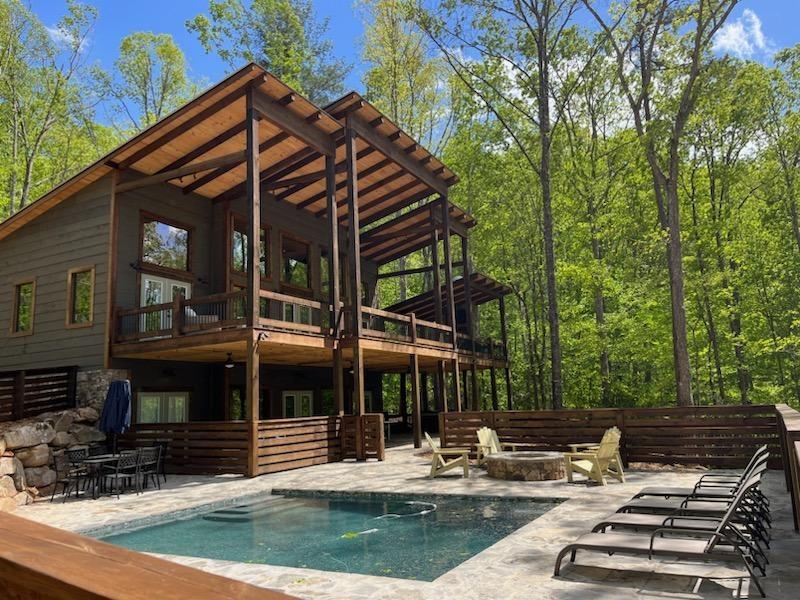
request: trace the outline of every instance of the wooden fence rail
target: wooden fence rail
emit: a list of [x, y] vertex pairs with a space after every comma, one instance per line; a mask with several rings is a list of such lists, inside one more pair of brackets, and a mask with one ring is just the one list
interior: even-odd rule
[[76, 385], [77, 367], [64, 367], [62, 368], [38, 369], [0, 372], [0, 422], [20, 419], [47, 412], [76, 407]]
[[383, 413], [370, 413], [361, 416], [353, 415], [346, 415], [342, 417], [342, 450], [344, 459], [351, 459], [364, 460], [371, 458], [381, 461], [385, 459], [384, 418]]
[[278, 472], [292, 469], [338, 461], [342, 459], [341, 428], [341, 416], [319, 416], [287, 419], [265, 420], [259, 422], [258, 431], [258, 473], [262, 474]]
[[472, 446], [476, 441], [476, 430], [484, 425], [496, 429], [501, 440], [529, 444], [543, 450], [567, 450], [570, 443], [598, 441], [608, 427], [617, 426], [622, 432], [621, 454], [625, 462], [643, 462], [661, 464], [703, 465], [721, 468], [742, 468], [759, 445], [769, 444], [773, 451], [772, 468], [782, 468], [776, 409], [774, 405], [742, 406], [704, 406], [680, 408], [603, 409], [548, 411], [453, 412], [440, 414], [440, 435], [444, 446]]

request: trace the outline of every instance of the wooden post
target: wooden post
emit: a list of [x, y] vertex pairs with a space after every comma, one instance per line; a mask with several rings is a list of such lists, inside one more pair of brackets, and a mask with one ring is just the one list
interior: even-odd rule
[[508, 343], [506, 323], [506, 314], [504, 297], [500, 296], [499, 301], [501, 334], [505, 358], [505, 376], [507, 400], [507, 410], [513, 410], [512, 390], [510, 372], [508, 364]]
[[249, 446], [247, 475], [252, 478], [259, 474], [258, 456], [259, 450], [259, 436], [258, 432], [259, 426], [260, 362], [260, 352], [258, 334], [253, 330], [248, 338], [247, 345], [246, 376], [247, 415], [249, 424]]
[[260, 289], [260, 243], [261, 221], [260, 198], [260, 166], [259, 143], [259, 122], [257, 112], [254, 107], [254, 90], [249, 88], [246, 95], [246, 175], [247, 225], [248, 232], [247, 245], [247, 309], [246, 322], [247, 326], [252, 328], [259, 323]]
[[360, 344], [360, 340], [362, 332], [361, 259], [360, 254], [360, 226], [358, 208], [358, 187], [356, 135], [351, 125], [350, 116], [345, 119], [345, 139], [348, 213], [349, 228], [348, 235], [348, 242], [351, 290], [350, 298], [351, 306], [351, 334], [354, 340], [353, 349], [353, 389], [355, 409], [355, 414], [363, 415], [365, 411], [364, 376], [363, 367], [363, 350]]
[[344, 414], [344, 389], [342, 353], [339, 345], [341, 337], [343, 322], [343, 317], [341, 301], [340, 258], [339, 251], [339, 230], [337, 212], [335, 170], [335, 156], [325, 156], [327, 211], [329, 223], [329, 239], [328, 252], [330, 321], [334, 343], [332, 371], [332, 380], [334, 400], [337, 412], [340, 416]]
[[116, 333], [117, 322], [116, 309], [117, 258], [118, 254], [117, 239], [119, 223], [118, 206], [118, 195], [116, 190], [119, 178], [119, 172], [116, 168], [112, 173], [109, 206], [110, 213], [109, 218], [108, 261], [107, 267], [106, 332], [104, 359], [104, 369], [111, 369], [111, 349]]
[[458, 413], [462, 411], [462, 405], [461, 386], [458, 359], [454, 358], [452, 361], [453, 377], [453, 392], [455, 396], [455, 409]]
[[498, 411], [499, 409], [497, 390], [497, 385], [495, 368], [492, 366], [490, 370], [491, 398], [492, 398], [492, 411]]
[[[476, 331], [472, 307], [471, 288], [471, 267], [469, 259], [468, 246], [468, 237], [461, 237], [462, 273], [465, 288], [464, 301], [464, 306], [468, 333], [470, 341], [470, 348], [472, 360], [470, 365], [471, 379], [471, 402], [467, 404], [472, 406], [472, 410], [479, 410], [479, 400], [477, 382], [475, 361], [476, 345]], [[466, 383], [465, 385], [465, 395], [466, 393]]]
[[442, 215], [443, 239], [447, 302], [448, 306], [447, 315], [448, 324], [452, 327], [452, 344], [453, 348], [457, 353], [457, 331], [455, 313], [455, 307], [453, 287], [452, 264], [450, 245], [450, 236], [451, 234], [449, 222], [449, 204], [446, 196], [440, 196]]
[[419, 361], [417, 354], [410, 354], [410, 371], [412, 390], [412, 421], [414, 448], [421, 448], [422, 425], [421, 418], [420, 393], [419, 384]]
[[345, 414], [345, 408], [344, 403], [345, 399], [344, 386], [344, 379], [342, 355], [341, 349], [337, 347], [333, 351], [332, 378], [334, 401], [337, 412], [340, 416]]
[[230, 371], [233, 370], [224, 366], [222, 368], [223, 373], [222, 382], [223, 406], [223, 420], [226, 421], [231, 420], [231, 409], [230, 402], [231, 398], [230, 379]]
[[444, 361], [437, 361], [437, 368], [435, 386], [437, 409], [443, 412], [448, 412], [449, 409], [448, 404], [448, 397], [446, 381], [446, 374]]
[[408, 411], [407, 408], [407, 378], [406, 373], [399, 373], [399, 413], [402, 420], [403, 428], [405, 428]]
[[428, 375], [425, 371], [420, 374], [420, 392], [423, 412], [427, 412], [430, 411], [430, 403], [428, 389]]
[[[442, 307], [441, 274], [441, 268], [438, 249], [439, 243], [439, 234], [438, 229], [433, 229], [431, 236], [432, 279], [435, 307], [435, 321], [440, 324], [444, 323]], [[444, 367], [442, 362], [438, 360], [433, 386], [435, 406], [437, 411], [447, 411], [447, 398], [445, 390], [444, 377]], [[430, 219], [431, 225], [435, 227], [435, 221], [433, 213], [431, 211]], [[440, 334], [438, 339], [442, 339]], [[433, 205], [430, 210], [433, 211]]]
[[172, 314], [172, 323], [171, 332], [172, 338], [176, 338], [180, 337], [183, 321], [183, 308], [182, 304], [183, 298], [181, 294], [176, 294], [173, 299]]

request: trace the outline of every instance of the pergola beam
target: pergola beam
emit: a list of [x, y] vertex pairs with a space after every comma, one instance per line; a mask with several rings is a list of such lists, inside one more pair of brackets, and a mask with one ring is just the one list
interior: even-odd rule
[[118, 185], [116, 192], [120, 193], [147, 186], [165, 182], [171, 180], [231, 164], [244, 162], [246, 155], [246, 151], [239, 151], [230, 154], [200, 162], [187, 165], [168, 171], [161, 172], [153, 175], [141, 177]]
[[254, 90], [253, 99], [253, 107], [263, 118], [324, 155], [335, 155], [336, 146], [331, 136], [311, 124], [308, 120], [298, 116], [259, 90]]

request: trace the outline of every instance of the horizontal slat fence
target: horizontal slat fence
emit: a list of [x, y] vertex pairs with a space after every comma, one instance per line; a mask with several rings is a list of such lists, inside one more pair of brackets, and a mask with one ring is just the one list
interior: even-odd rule
[[787, 491], [790, 492], [795, 530], [800, 532], [800, 413], [784, 404], [775, 406], [778, 418], [778, 428], [782, 450]]
[[267, 420], [258, 422], [258, 474], [272, 473], [314, 465], [340, 461], [342, 457], [341, 426], [341, 416], [319, 416], [302, 418]]
[[155, 445], [156, 442], [166, 442], [168, 446], [165, 458], [165, 464], [167, 472], [179, 474], [213, 474], [232, 473], [245, 474], [247, 467], [249, 432], [248, 424], [242, 420], [230, 422], [197, 422], [175, 423], [137, 424], [120, 437], [118, 444], [121, 449]]
[[0, 372], [0, 421], [17, 420], [47, 412], [76, 407], [76, 385], [77, 367], [64, 367], [62, 368], [38, 369], [16, 371]]
[[383, 413], [369, 413], [361, 416], [353, 415], [346, 415], [342, 417], [342, 453], [344, 459], [350, 459], [365, 460], [369, 458], [380, 460], [385, 460], [384, 417]]
[[624, 461], [663, 464], [702, 465], [721, 468], [742, 468], [759, 445], [770, 444], [774, 457], [769, 464], [773, 468], [781, 468], [776, 411], [774, 405], [744, 406], [705, 406], [682, 408], [600, 409], [587, 410], [531, 411], [452, 412], [440, 414], [440, 434], [444, 447], [471, 446], [477, 442], [476, 432], [482, 425], [496, 429], [501, 441], [529, 444], [533, 449], [565, 451], [570, 443], [598, 441], [608, 427], [617, 426], [622, 432], [621, 453]]

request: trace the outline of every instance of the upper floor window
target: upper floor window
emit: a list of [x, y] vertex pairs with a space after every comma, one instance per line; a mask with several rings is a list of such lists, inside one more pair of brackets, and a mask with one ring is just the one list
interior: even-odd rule
[[190, 252], [191, 234], [190, 227], [173, 222], [169, 222], [159, 217], [143, 214], [142, 218], [141, 233], [142, 246], [141, 251], [141, 261], [153, 266], [180, 271], [190, 271]]
[[[231, 267], [232, 271], [243, 274], [247, 272], [248, 237], [246, 223], [237, 219], [233, 221], [233, 229], [231, 239]], [[269, 278], [269, 259], [268, 261], [269, 252], [268, 231], [262, 228], [260, 235], [260, 269], [261, 277]]]
[[87, 327], [92, 325], [93, 319], [93, 306], [95, 275], [95, 267], [82, 267], [68, 271], [67, 294], [67, 327]]
[[295, 286], [305, 288], [311, 288], [309, 261], [309, 244], [284, 234], [281, 239], [282, 266], [281, 271], [281, 282]]
[[12, 335], [29, 335], [33, 333], [34, 316], [35, 306], [35, 281], [32, 280], [19, 283], [14, 286], [13, 295], [12, 325], [11, 330]]

